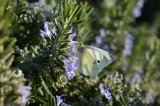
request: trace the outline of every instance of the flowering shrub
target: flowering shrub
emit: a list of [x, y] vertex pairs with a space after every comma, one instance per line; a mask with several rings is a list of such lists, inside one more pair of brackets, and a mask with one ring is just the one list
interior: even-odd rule
[[[102, 0], [98, 2], [98, 0], [17, 0], [2, 0], [0, 4], [0, 106], [83, 106], [144, 106], [142, 105], [156, 106], [160, 105], [160, 81], [159, 83], [160, 75], [159, 71], [160, 67], [160, 45], [159, 34], [160, 22], [159, 15], [155, 13], [152, 21], [141, 20], [145, 17], [145, 9], [150, 9], [147, 6], [150, 0], [134, 0], [130, 1], [126, 0]], [[93, 77], [84, 75], [81, 73], [78, 67], [79, 63], [79, 44], [94, 46], [106, 50], [112, 54], [115, 59], [113, 63], [106, 67], [97, 75]], [[91, 64], [90, 59], [87, 64]]]

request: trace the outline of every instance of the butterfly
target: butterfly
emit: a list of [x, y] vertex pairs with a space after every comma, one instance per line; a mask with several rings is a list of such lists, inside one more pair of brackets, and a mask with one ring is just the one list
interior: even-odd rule
[[94, 76], [98, 75], [100, 71], [101, 72], [103, 69], [103, 68], [107, 66], [114, 61], [114, 56], [107, 51], [101, 49], [96, 47], [90, 46], [82, 46], [78, 48], [78, 69], [80, 72], [81, 73], [84, 75], [93, 77]]

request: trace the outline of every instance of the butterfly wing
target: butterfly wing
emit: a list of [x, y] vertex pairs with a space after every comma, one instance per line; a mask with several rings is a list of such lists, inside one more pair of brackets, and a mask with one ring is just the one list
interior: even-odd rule
[[100, 49], [96, 47], [88, 46], [86, 46], [87, 51], [91, 54], [95, 61], [97, 61], [99, 69], [99, 72], [103, 70], [102, 69], [114, 61], [114, 57], [108, 52], [104, 50]]
[[78, 70], [83, 74], [89, 76], [94, 76], [98, 74], [98, 72], [99, 68], [97, 63], [93, 57], [87, 49], [86, 47], [81, 47], [79, 50], [78, 55], [78, 59], [79, 57], [78, 62]]

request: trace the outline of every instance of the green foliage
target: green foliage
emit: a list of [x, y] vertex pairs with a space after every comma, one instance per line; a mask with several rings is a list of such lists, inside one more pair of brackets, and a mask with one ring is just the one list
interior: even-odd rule
[[[147, 105], [151, 106], [160, 105], [160, 85], [159, 81], [160, 77], [159, 73], [160, 65], [160, 43], [159, 34], [160, 24], [159, 15], [155, 15], [155, 20], [151, 23], [138, 23], [137, 18], [133, 17], [133, 9], [138, 0], [103, 0], [99, 2], [89, 0], [81, 2], [81, 0], [2, 0], [0, 4], [0, 106], [13, 105], [24, 105], [21, 100], [23, 97], [19, 90], [20, 85], [23, 84], [25, 77], [25, 85], [31, 86], [31, 93], [26, 102], [25, 106], [64, 106], [65, 103], [74, 106], [143, 106]], [[82, 43], [85, 45], [92, 45], [107, 50], [115, 56], [115, 60], [112, 64], [105, 68], [103, 70], [98, 76], [92, 78], [81, 74], [79, 70], [75, 70], [75, 77], [69, 81], [67, 71], [64, 61], [64, 59], [69, 60], [69, 51], [72, 47], [71, 42]], [[112, 99], [107, 99], [106, 95], [103, 94], [100, 89], [100, 84], [103, 84], [104, 86], [111, 95]], [[58, 105], [58, 95], [63, 101]], [[70, 36], [74, 34], [78, 36], [71, 40]], [[98, 6], [94, 5], [98, 2]]]
[[15, 19], [12, 17], [11, 19], [11, 15], [13, 14], [14, 9], [12, 4], [9, 5], [10, 2], [6, 0], [4, 0], [1, 2], [0, 11], [0, 105], [3, 106], [10, 105], [14, 105], [22, 102], [16, 101], [15, 103], [15, 101], [20, 95], [18, 91], [19, 87], [18, 83], [19, 84], [20, 84], [24, 82], [23, 77], [21, 70], [18, 70], [18, 68], [11, 67], [12, 64], [14, 60], [13, 51], [14, 53], [13, 46], [15, 45], [16, 39], [10, 36], [13, 29], [12, 28], [13, 24], [11, 23], [13, 22], [12, 18]]

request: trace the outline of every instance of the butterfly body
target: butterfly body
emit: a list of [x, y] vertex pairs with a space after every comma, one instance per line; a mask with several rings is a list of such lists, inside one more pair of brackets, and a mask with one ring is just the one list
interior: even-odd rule
[[98, 75], [98, 73], [102, 71], [104, 67], [105, 67], [111, 63], [112, 61], [113, 63], [114, 58], [110, 53], [104, 50], [100, 49], [96, 47], [90, 46], [83, 46], [79, 48], [78, 51], [78, 59], [79, 57], [78, 64], [78, 70], [83, 74], [89, 76], [94, 76]]

